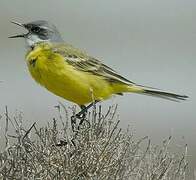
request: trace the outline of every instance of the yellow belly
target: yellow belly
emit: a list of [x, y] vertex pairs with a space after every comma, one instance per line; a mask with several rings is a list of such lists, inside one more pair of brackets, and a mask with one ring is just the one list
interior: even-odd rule
[[40, 84], [46, 88], [53, 93], [63, 98], [78, 104], [81, 105], [89, 103], [95, 100], [100, 100], [109, 98], [114, 93], [114, 88], [105, 80], [102, 77], [93, 75], [86, 72], [79, 71], [75, 70], [73, 66], [69, 65], [61, 55], [52, 52], [46, 49], [44, 50], [40, 47], [36, 47], [34, 50], [29, 52], [26, 57], [28, 67], [31, 74], [34, 79]]

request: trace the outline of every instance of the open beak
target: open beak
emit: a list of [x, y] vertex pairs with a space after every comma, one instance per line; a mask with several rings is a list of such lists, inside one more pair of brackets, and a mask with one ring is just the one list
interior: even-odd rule
[[[8, 37], [9, 38], [22, 38], [20, 37], [24, 38], [28, 33], [26, 34], [20, 34]], [[15, 24], [21, 27], [25, 28], [24, 24], [14, 21], [11, 21], [11, 23]]]
[[10, 22], [19, 26], [23, 27], [25, 26], [21, 23], [14, 21], [12, 21]]

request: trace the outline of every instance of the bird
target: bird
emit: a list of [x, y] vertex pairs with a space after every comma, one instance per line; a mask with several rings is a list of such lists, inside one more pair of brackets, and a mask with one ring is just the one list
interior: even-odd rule
[[12, 20], [12, 23], [22, 27], [28, 31], [26, 33], [10, 36], [10, 38], [24, 38], [26, 43], [27, 51], [25, 59], [30, 73], [34, 80], [39, 84], [54, 94], [74, 103], [80, 106], [82, 110], [76, 115], [80, 116], [90, 108], [94, 103], [108, 99], [114, 95], [122, 95], [125, 93], [135, 93], [153, 96], [174, 101], [186, 100], [188, 96], [164, 91], [146, 86], [140, 85], [122, 76], [115, 70], [98, 59], [79, 49], [69, 44], [64, 41], [56, 26], [45, 20], [38, 20], [28, 23], [20, 23]]

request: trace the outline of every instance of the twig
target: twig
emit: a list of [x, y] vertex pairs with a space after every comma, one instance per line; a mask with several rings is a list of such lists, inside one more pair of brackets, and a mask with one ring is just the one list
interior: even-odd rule
[[22, 139], [22, 141], [27, 137], [33, 127], [34, 127], [36, 123], [35, 121], [32, 125], [26, 132]]
[[9, 120], [8, 109], [6, 105], [5, 110], [5, 117], [6, 115], [5, 122], [6, 120], [5, 124], [6, 122], [5, 129], [5, 136], [6, 144], [6, 148], [7, 148], [9, 144], [8, 133], [8, 124]]

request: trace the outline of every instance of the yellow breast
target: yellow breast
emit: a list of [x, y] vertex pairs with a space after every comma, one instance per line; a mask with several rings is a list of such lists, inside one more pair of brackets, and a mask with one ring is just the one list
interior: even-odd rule
[[110, 87], [108, 83], [101, 77], [90, 74], [89, 73], [76, 70], [74, 67], [68, 64], [63, 56], [52, 51], [51, 50], [51, 45], [46, 43], [35, 46], [33, 50], [27, 53], [26, 58], [28, 67], [30, 72], [32, 76], [35, 80], [37, 82], [55, 94], [63, 98], [81, 105], [92, 102], [94, 100], [100, 100], [108, 98], [112, 95], [113, 91], [112, 87]]

